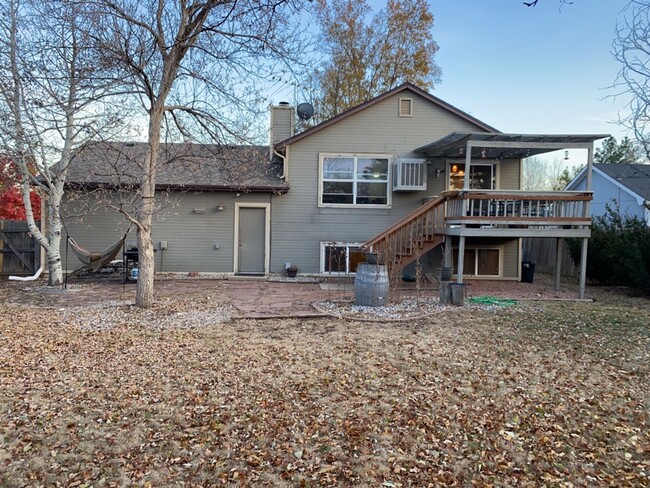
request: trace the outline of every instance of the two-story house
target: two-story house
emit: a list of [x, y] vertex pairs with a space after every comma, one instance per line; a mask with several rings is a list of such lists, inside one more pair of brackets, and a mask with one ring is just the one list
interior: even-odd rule
[[[468, 278], [519, 280], [521, 275], [521, 238], [526, 237], [556, 237], [560, 246], [563, 237], [584, 238], [584, 255], [591, 222], [588, 211], [590, 187], [578, 192], [521, 192], [522, 158], [566, 148], [586, 148], [590, 162], [594, 141], [606, 135], [539, 135], [505, 134], [413, 85], [406, 83], [305, 131], [294, 134], [295, 108], [284, 104], [271, 108], [271, 144], [264, 162], [261, 156], [249, 164], [250, 175], [264, 173], [266, 178], [245, 185], [246, 174], [239, 171], [240, 181], [233, 183], [222, 179], [231, 162], [225, 156], [220, 172], [162, 171], [161, 190], [174, 197], [174, 211], [162, 212], [154, 227], [154, 240], [159, 243], [157, 270], [185, 272], [192, 271], [263, 275], [283, 272], [288, 263], [298, 266], [301, 273], [318, 275], [354, 273], [366, 250], [372, 250], [394, 266], [407, 266], [418, 258], [427, 270], [438, 270], [442, 264], [453, 267], [458, 281]], [[103, 248], [96, 236], [107, 234], [107, 230], [126, 227], [104, 212], [87, 219], [86, 226], [70, 223], [67, 230], [86, 247]], [[101, 183], [96, 163], [80, 171], [71, 170], [71, 182], [79, 186]], [[76, 163], [80, 169], [88, 158], [81, 155]], [[123, 161], [127, 165], [138, 158], [131, 155]], [[240, 150], [233, 147], [231, 157]], [[183, 159], [174, 158], [172, 166]], [[209, 153], [202, 161], [210, 162]]]

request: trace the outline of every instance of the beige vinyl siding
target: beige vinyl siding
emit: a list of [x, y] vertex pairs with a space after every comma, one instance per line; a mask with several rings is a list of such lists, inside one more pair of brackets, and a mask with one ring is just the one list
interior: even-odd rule
[[520, 239], [512, 239], [504, 242], [503, 269], [503, 278], [516, 279], [519, 277], [519, 271], [521, 259], [519, 254], [520, 250]]
[[[238, 198], [236, 193], [226, 192], [205, 192], [199, 193], [187, 192], [174, 194], [166, 201], [163, 209], [155, 215], [152, 234], [155, 248], [155, 264], [157, 272], [233, 272], [234, 224], [234, 214], [235, 202], [268, 203], [271, 198], [269, 194], [241, 194]], [[104, 205], [82, 220], [70, 217], [66, 222], [66, 226], [73, 238], [83, 247], [89, 250], [98, 251], [106, 248], [122, 236], [128, 227], [126, 220], [114, 210], [108, 208]], [[73, 271], [81, 265], [72, 252], [68, 251], [68, 265], [63, 267]], [[136, 245], [137, 236], [133, 226], [126, 242]], [[168, 249], [163, 251], [159, 250], [159, 241], [167, 241]], [[66, 213], [74, 213], [73, 204], [67, 204]], [[65, 234], [62, 243], [62, 256], [65, 256]], [[194, 213], [194, 208], [203, 209], [204, 213]], [[220, 203], [225, 207], [223, 211], [217, 210]], [[117, 201], [118, 197], [114, 195], [111, 200]]]
[[520, 168], [521, 170], [521, 160], [510, 160], [501, 160], [500, 164], [499, 187], [498, 189], [509, 190], [516, 190], [520, 189], [521, 175]]
[[[454, 131], [481, 131], [478, 127], [412, 93], [397, 94], [291, 145], [288, 151], [288, 175], [291, 188], [287, 194], [273, 197], [272, 227], [272, 251], [271, 272], [281, 272], [285, 262], [295, 263], [303, 273], [318, 273], [320, 269], [320, 243], [328, 241], [347, 242], [364, 242], [418, 207], [428, 198], [444, 190], [446, 173], [437, 178], [435, 168], [444, 169], [445, 161], [434, 161], [428, 168], [428, 186], [426, 191], [393, 192], [391, 208], [318, 208], [319, 158], [320, 153], [355, 153], [384, 154], [390, 157], [421, 158], [413, 149], [434, 141]], [[407, 96], [413, 99], [412, 117], [399, 117], [398, 100]]]

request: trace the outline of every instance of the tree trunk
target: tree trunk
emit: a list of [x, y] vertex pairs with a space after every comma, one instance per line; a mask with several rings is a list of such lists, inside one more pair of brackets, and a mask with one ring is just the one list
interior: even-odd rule
[[47, 232], [48, 238], [48, 244], [45, 248], [48, 270], [48, 286], [60, 286], [63, 282], [62, 262], [60, 249], [62, 224], [59, 213], [61, 204], [57, 204], [50, 209], [48, 220], [48, 228]]
[[[59, 182], [55, 187], [50, 187], [48, 193], [43, 200], [43, 204], [47, 211], [47, 231], [45, 232], [36, 225], [36, 217], [34, 215], [30, 200], [30, 188], [27, 182], [27, 177], [24, 173], [22, 187], [23, 202], [25, 206], [25, 212], [27, 224], [30, 231], [37, 241], [45, 250], [48, 272], [48, 286], [60, 286], [63, 282], [63, 277], [61, 253], [60, 247], [62, 224], [60, 216], [60, 206], [63, 194], [62, 183]], [[43, 216], [38, 216], [39, 219]]]
[[143, 225], [143, 229], [138, 229], [137, 236], [139, 259], [138, 268], [139, 272], [136, 290], [136, 306], [143, 308], [149, 308], [153, 306], [154, 298], [154, 261], [153, 244], [151, 236], [151, 215], [149, 214], [145, 219], [144, 223], [141, 219], [139, 223]]
[[152, 222], [155, 205], [155, 190], [156, 168], [159, 152], [161, 128], [164, 106], [162, 102], [158, 102], [150, 109], [148, 138], [149, 146], [145, 160], [140, 184], [141, 200], [138, 216], [138, 228], [137, 235], [139, 258], [139, 273], [136, 291], [136, 306], [143, 308], [149, 308], [153, 306], [154, 300], [154, 257], [152, 235]]

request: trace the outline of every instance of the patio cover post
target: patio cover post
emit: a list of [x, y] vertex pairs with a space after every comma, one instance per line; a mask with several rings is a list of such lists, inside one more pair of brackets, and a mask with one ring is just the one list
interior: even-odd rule
[[470, 189], [470, 169], [472, 152], [473, 146], [471, 142], [467, 142], [466, 145], [465, 166], [465, 169], [463, 189], [466, 190]]
[[464, 268], [463, 270], [464, 260], [465, 240], [465, 236], [460, 236], [459, 241], [458, 255], [457, 270], [457, 283], [463, 283], [463, 276]]
[[579, 299], [585, 299], [586, 270], [587, 260], [588, 238], [583, 238], [582, 241], [581, 257], [580, 262], [580, 267], [579, 290]]
[[556, 255], [555, 278], [555, 291], [560, 291], [561, 269], [563, 248], [563, 239], [559, 237], [556, 240]]
[[[468, 190], [470, 187], [470, 175], [471, 155], [473, 147], [471, 142], [467, 142], [466, 145], [465, 166], [465, 170], [463, 184], [463, 190]], [[464, 216], [468, 214], [469, 206], [469, 202], [467, 198], [462, 199], [462, 215]]]
[[[588, 153], [587, 162], [586, 189], [588, 192], [592, 191], [592, 181], [593, 159], [593, 152], [594, 154], [593, 145], [593, 141], [587, 149]], [[586, 201], [584, 207], [584, 217], [589, 217], [589, 201]]]

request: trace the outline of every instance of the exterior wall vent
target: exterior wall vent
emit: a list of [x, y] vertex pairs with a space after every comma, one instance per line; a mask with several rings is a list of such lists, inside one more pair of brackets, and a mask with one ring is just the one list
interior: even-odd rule
[[412, 102], [413, 102], [412, 98], [399, 98], [399, 117], [410, 117], [413, 115], [412, 110]]

